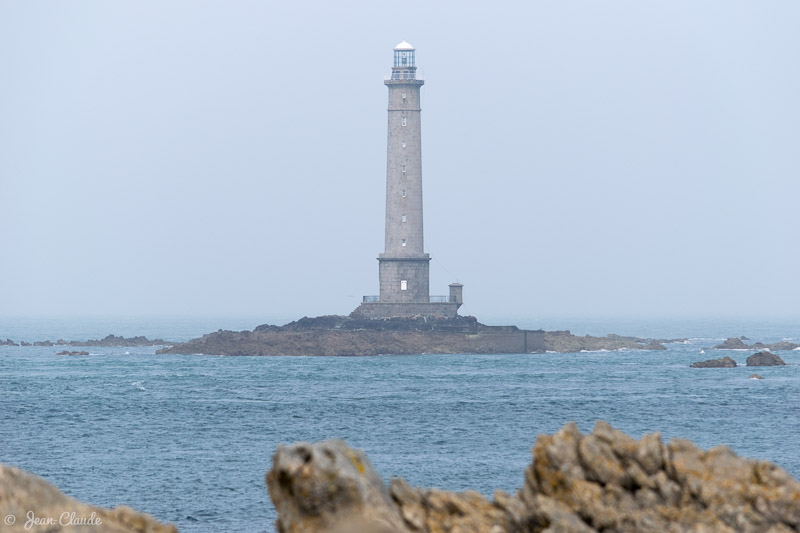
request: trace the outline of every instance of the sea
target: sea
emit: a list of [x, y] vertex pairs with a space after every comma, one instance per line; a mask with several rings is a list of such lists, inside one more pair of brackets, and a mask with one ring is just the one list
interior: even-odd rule
[[[402, 477], [413, 485], [457, 491], [476, 490], [490, 497], [496, 488], [511, 492], [520, 489], [537, 435], [552, 433], [571, 420], [587, 433], [600, 418], [634, 437], [659, 430], [664, 438], [687, 437], [703, 448], [727, 445], [740, 455], [772, 461], [800, 478], [800, 351], [778, 352], [789, 366], [748, 368], [743, 365], [750, 352], [708, 350], [727, 337], [745, 335], [755, 342], [800, 341], [800, 320], [740, 320], [532, 319], [504, 317], [492, 321], [532, 328], [569, 329], [576, 334], [621, 334], [659, 338], [688, 338], [661, 351], [639, 351], [490, 355], [431, 355], [359, 357], [233, 357], [155, 354], [156, 348], [87, 348], [90, 356], [57, 356], [62, 347], [0, 347], [0, 462], [34, 472], [78, 500], [105, 507], [127, 505], [174, 524], [183, 532], [273, 532], [276, 515], [264, 483], [277, 445], [338, 438], [364, 451], [383, 478]], [[180, 341], [222, 328], [239, 330], [283, 320], [235, 319], [115, 318], [0, 318], [0, 337], [26, 341], [101, 338], [108, 334], [142, 335]], [[731, 369], [690, 369], [690, 362], [731, 355], [740, 365]], [[764, 380], [749, 379], [756, 371]]]

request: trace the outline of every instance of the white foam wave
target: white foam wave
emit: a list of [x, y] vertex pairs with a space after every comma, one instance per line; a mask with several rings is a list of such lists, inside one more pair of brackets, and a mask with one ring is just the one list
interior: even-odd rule
[[131, 385], [142, 391], [146, 391], [146, 389], [142, 384], [142, 383], [138, 381], [133, 381], [135, 382], [131, 382]]

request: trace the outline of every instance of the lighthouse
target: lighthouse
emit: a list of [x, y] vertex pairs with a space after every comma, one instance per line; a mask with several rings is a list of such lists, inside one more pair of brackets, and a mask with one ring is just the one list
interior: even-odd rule
[[421, 146], [421, 109], [420, 92], [424, 81], [417, 75], [416, 49], [404, 40], [393, 49], [393, 64], [390, 75], [385, 77], [384, 83], [388, 89], [388, 112], [385, 223], [385, 248], [379, 255], [379, 296], [365, 296], [361, 305], [351, 315], [366, 318], [382, 318], [402, 316], [433, 316], [454, 317], [462, 302], [462, 286], [457, 283], [451, 284], [449, 296], [431, 296], [429, 278], [430, 255], [424, 251], [423, 224], [423, 200]]

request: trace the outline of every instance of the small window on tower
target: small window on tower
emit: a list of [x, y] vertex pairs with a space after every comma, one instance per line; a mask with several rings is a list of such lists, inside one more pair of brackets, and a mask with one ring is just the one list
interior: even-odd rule
[[405, 100], [407, 96], [406, 92], [402, 92], [402, 99], [404, 99]]
[[405, 148], [406, 148], [406, 141], [402, 141], [402, 147]]
[[402, 214], [402, 221], [404, 224], [407, 220], [407, 218], [406, 214]]
[[402, 172], [405, 173], [406, 171], [406, 165], [402, 165]]
[[407, 124], [407, 120], [405, 116], [403, 116], [402, 119], [402, 126], [406, 126]]
[[401, 280], [401, 291], [406, 291], [407, 289], [407, 280]]
[[404, 197], [405, 199], [406, 195], [406, 190], [402, 190], [402, 197]]
[[402, 239], [402, 242], [401, 243], [404, 248], [407, 245], [406, 240], [407, 239]]

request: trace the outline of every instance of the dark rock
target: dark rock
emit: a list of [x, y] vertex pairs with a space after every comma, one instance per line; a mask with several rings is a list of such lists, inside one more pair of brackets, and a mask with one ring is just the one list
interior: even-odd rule
[[256, 327], [254, 330], [255, 333], [259, 333], [276, 332], [281, 330], [281, 327], [279, 326], [272, 325], [268, 324], [264, 324]]
[[533, 461], [526, 471], [523, 487], [515, 496], [496, 490], [493, 502], [475, 492], [454, 493], [433, 489], [414, 488], [398, 478], [391, 481], [388, 491], [361, 451], [353, 450], [340, 441], [328, 441], [311, 445], [303, 443], [278, 449], [267, 477], [267, 487], [278, 514], [277, 529], [280, 533], [354, 532], [363, 533], [563, 533], [624, 532], [788, 532], [800, 529], [800, 483], [774, 464], [741, 458], [724, 446], [704, 451], [679, 438], [664, 444], [658, 432], [636, 440], [600, 421], [590, 435], [582, 435], [572, 422], [553, 435], [539, 435], [533, 450]]
[[643, 347], [643, 349], [654, 350], [667, 350], [667, 348], [660, 343], [654, 340], [650, 342], [650, 343]]
[[738, 338], [733, 337], [728, 339], [722, 343], [714, 347], [714, 349], [747, 349], [748, 347], [742, 340]]
[[793, 343], [783, 341], [785, 342], [779, 342], [769, 345], [770, 350], [777, 351], [775, 350], [782, 351], [789, 351], [794, 350], [800, 347], [800, 345]]
[[25, 341], [21, 341], [20, 344], [21, 346], [26, 347], [32, 346], [32, 344]]
[[19, 344], [17, 344], [13, 341], [11, 339], [7, 339], [4, 341], [0, 340], [0, 346], [19, 346]]
[[690, 365], [690, 367], [695, 368], [732, 368], [737, 366], [737, 362], [728, 356], [722, 358], [716, 359], [712, 359], [699, 362], [695, 362]]
[[121, 336], [109, 335], [104, 338], [99, 340], [92, 339], [85, 341], [71, 341], [65, 344], [72, 346], [112, 347], [130, 347], [153, 346], [161, 346], [169, 344], [161, 339], [155, 339], [151, 340], [143, 336], [139, 336], [128, 338]]
[[763, 351], [749, 356], [746, 360], [746, 366], [785, 366], [786, 364], [780, 356], [769, 352]]
[[63, 339], [59, 339], [54, 343], [51, 341], [37, 341], [32, 344], [35, 346], [45, 346], [49, 347], [56, 346], [66, 346], [81, 347], [85, 346], [98, 347], [131, 347], [154, 346], [166, 346], [171, 344], [161, 339], [155, 339], [151, 340], [143, 336], [139, 336], [128, 338], [121, 336], [109, 335], [104, 338], [99, 340], [91, 339], [84, 341], [67, 341]]
[[739, 339], [735, 338], [729, 338], [721, 344], [714, 347], [714, 349], [733, 349], [744, 350], [748, 349], [759, 350], [793, 350], [800, 347], [798, 344], [783, 341], [770, 344], [766, 344], [761, 342], [757, 342], [751, 345], [744, 344], [741, 339], [746, 339], [746, 337], [742, 337]]
[[753, 375], [749, 376], [749, 379], [763, 380], [764, 378], [758, 374], [751, 374]]
[[81, 356], [89, 355], [89, 351], [70, 351], [64, 350], [58, 353], [55, 355]]

